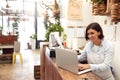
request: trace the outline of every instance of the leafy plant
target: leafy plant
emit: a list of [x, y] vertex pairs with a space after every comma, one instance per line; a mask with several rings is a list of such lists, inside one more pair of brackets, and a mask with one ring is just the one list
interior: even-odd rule
[[63, 27], [55, 23], [55, 24], [52, 23], [50, 27], [47, 28], [45, 36], [47, 42], [48, 40], [49, 42], [49, 36], [51, 32], [59, 32], [60, 36], [62, 31], [63, 32], [64, 31]]
[[37, 38], [37, 34], [32, 34], [30, 37], [30, 38], [35, 39]]
[[17, 10], [14, 16], [16, 17], [13, 18], [14, 22], [12, 23], [13, 29], [14, 34], [19, 35], [19, 33], [18, 29], [19, 25], [18, 25], [20, 21], [20, 19], [19, 12]]
[[96, 3], [97, 4], [104, 4], [104, 0], [97, 0]]
[[67, 36], [64, 32], [63, 36], [62, 36], [64, 41], [66, 41], [67, 37]]
[[0, 30], [4, 29], [2, 28], [4, 27], [0, 26]]
[[[105, 2], [105, 0], [90, 0], [92, 4], [104, 4]], [[89, 0], [85, 0], [87, 1]]]

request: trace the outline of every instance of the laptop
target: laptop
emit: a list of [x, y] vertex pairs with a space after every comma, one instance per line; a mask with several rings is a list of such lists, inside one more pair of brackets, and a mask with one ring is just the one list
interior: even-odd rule
[[50, 46], [49, 44], [50, 49], [55, 49], [55, 47], [58, 47], [63, 48], [63, 46], [59, 36], [57, 36], [58, 34], [57, 35], [54, 31], [54, 33], [51, 33], [50, 36], [50, 41], [49, 39], [50, 43]]
[[81, 74], [91, 71], [91, 69], [87, 69], [85, 70], [79, 71], [77, 65], [78, 65], [78, 61], [77, 52], [69, 49], [57, 48], [55, 48], [56, 54], [56, 63], [58, 67], [65, 69], [73, 73], [77, 74]]

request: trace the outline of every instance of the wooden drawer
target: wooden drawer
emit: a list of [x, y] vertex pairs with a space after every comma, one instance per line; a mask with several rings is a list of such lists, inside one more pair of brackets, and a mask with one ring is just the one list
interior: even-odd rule
[[35, 65], [34, 68], [34, 78], [36, 79], [40, 79], [40, 65]]

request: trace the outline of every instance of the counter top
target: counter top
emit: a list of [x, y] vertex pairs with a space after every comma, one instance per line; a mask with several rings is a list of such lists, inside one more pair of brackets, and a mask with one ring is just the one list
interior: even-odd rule
[[14, 44], [2, 44], [4, 45], [0, 44], [0, 48], [14, 48]]

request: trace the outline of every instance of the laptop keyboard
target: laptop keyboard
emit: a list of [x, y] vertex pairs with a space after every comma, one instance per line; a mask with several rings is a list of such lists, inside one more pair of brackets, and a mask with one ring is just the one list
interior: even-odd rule
[[82, 70], [81, 72], [81, 70], [77, 73], [80, 74], [81, 74], [91, 71], [91, 69], [85, 69], [87, 70]]

